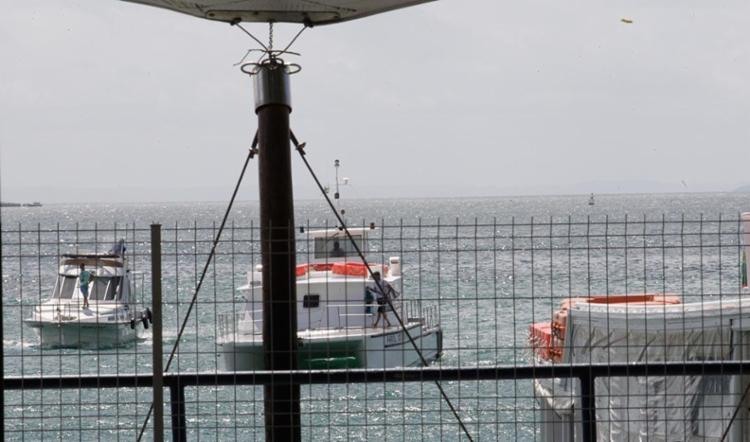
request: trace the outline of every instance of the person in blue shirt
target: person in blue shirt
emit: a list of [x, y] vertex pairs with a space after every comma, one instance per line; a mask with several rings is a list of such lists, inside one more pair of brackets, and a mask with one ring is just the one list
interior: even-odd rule
[[79, 283], [80, 291], [83, 296], [84, 303], [83, 304], [83, 309], [89, 308], [88, 297], [88, 291], [89, 285], [93, 278], [92, 273], [85, 270], [85, 266], [82, 262], [80, 265], [79, 279]]

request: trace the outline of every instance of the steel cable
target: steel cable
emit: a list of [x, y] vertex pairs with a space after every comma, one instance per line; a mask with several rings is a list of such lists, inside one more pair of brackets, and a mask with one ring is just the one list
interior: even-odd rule
[[[216, 248], [219, 242], [246, 171], [249, 161], [255, 156], [258, 136], [256, 131], [251, 149], [249, 151], [229, 202], [220, 226], [214, 240], [208, 257], [205, 264], [184, 318], [163, 372], [168, 371], [178, 348], [179, 344], [196, 301], [209, 267], [215, 255]], [[153, 411], [153, 402], [152, 402], [138, 436], [137, 440], [141, 441], [147, 425]], [[155, 343], [152, 345], [161, 345], [161, 343]]]
[[[386, 293], [383, 288], [379, 280], [374, 278], [373, 271], [359, 246], [353, 238], [340, 214], [339, 214], [314, 171], [305, 157], [306, 153], [304, 150], [305, 144], [300, 144], [292, 131], [290, 129], [290, 138], [305, 165], [332, 211], [353, 247], [380, 291], [380, 293]], [[427, 366], [428, 364], [421, 351], [405, 325], [401, 317], [393, 306], [390, 298], [385, 295], [384, 299], [395, 316], [401, 328], [414, 348], [420, 359], [423, 366]], [[439, 381], [434, 381], [441, 395], [453, 414], [463, 432], [469, 440], [473, 442], [473, 439], [447, 394], [443, 388]]]

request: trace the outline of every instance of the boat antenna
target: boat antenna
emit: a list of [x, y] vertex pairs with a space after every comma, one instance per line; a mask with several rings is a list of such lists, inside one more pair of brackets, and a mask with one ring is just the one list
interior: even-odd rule
[[[335, 188], [334, 199], [338, 204], [338, 211], [343, 218], [346, 212], [345, 209], [341, 208], [340, 197], [340, 185], [344, 185], [348, 184], [348, 178], [343, 177], [343, 183], [340, 182], [339, 177], [339, 172], [340, 162], [337, 158], [334, 162], [335, 174]], [[344, 224], [342, 223], [341, 227], [343, 228]]]
[[340, 162], [337, 158], [334, 162], [335, 172], [335, 178], [336, 188], [334, 196], [335, 201], [340, 199], [339, 186], [339, 177], [338, 173], [340, 165]]

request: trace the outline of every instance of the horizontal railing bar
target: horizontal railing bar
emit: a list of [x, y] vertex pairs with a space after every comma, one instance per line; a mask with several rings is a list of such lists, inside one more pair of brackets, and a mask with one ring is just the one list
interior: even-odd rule
[[[690, 217], [684, 219], [672, 216], [663, 218], [652, 216], [643, 217], [621, 216], [606, 219], [602, 216], [593, 216], [589, 218], [574, 216], [533, 217], [533, 221], [508, 221], [511, 217], [504, 217], [495, 222], [489, 221], [490, 217], [474, 218], [420, 218], [427, 221], [420, 224], [411, 222], [402, 224], [393, 219], [388, 219], [389, 224], [385, 223], [380, 219], [374, 221], [377, 229], [388, 228], [447, 228], [456, 226], [473, 227], [509, 227], [561, 225], [588, 226], [607, 226], [633, 224], [643, 225], [682, 224], [688, 225], [703, 224], [741, 224], [740, 212], [720, 218], [715, 216], [708, 218]], [[37, 230], [52, 232], [59, 230], [85, 232], [129, 231], [148, 232], [149, 227], [142, 227], [137, 223], [112, 224], [113, 228], [104, 223], [84, 224], [77, 228], [72, 223], [59, 226], [39, 223], [39, 228], [22, 229], [21, 232], [37, 232]], [[198, 225], [188, 222], [180, 222], [163, 225], [163, 230], [209, 230], [215, 228], [208, 222]], [[309, 224], [305, 221], [296, 220], [297, 224], [307, 231], [327, 229], [335, 227], [338, 223], [322, 224]], [[259, 223], [253, 225], [245, 224], [234, 224], [233, 229], [259, 229]], [[369, 221], [351, 223], [353, 228], [369, 228]], [[17, 226], [23, 223], [15, 223], [9, 226], [3, 231], [12, 232], [19, 232]]]
[[[315, 384], [396, 382], [461, 381], [514, 380], [522, 379], [610, 377], [750, 374], [750, 361], [696, 361], [640, 364], [571, 364], [447, 368], [435, 367], [376, 370], [360, 369], [351, 370], [273, 371], [257, 371], [217, 373], [213, 372], [200, 372], [173, 374], [164, 374], [164, 386], [206, 386], [263, 385], [275, 383]], [[82, 376], [5, 377], [3, 387], [8, 390], [27, 389], [124, 388], [141, 388], [152, 386], [152, 375], [80, 375]]]

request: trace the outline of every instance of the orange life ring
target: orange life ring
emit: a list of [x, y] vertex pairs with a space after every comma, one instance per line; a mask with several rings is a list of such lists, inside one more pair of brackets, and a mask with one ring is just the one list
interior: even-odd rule
[[334, 265], [334, 263], [317, 263], [315, 264], [311, 264], [311, 268], [312, 267], [314, 271], [331, 271]]
[[362, 263], [354, 262], [339, 262], [332, 265], [331, 271], [335, 274], [350, 276], [355, 276], [364, 277], [368, 274], [368, 270], [366, 265]]

